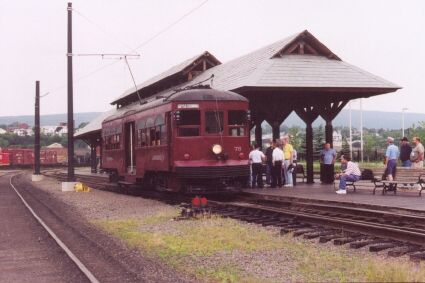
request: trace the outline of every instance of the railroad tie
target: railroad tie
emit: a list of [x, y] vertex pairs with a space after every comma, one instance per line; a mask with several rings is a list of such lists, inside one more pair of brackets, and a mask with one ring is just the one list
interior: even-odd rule
[[350, 248], [354, 249], [358, 249], [364, 247], [368, 245], [376, 244], [377, 243], [381, 243], [382, 241], [383, 240], [372, 239], [368, 239], [366, 240], [362, 240], [355, 242], [350, 243]]
[[321, 236], [324, 236], [333, 235], [340, 232], [333, 230], [324, 230], [326, 231], [321, 231], [317, 232], [307, 233], [303, 235], [303, 238], [308, 239], [312, 239], [317, 238]]
[[397, 247], [388, 251], [388, 256], [391, 257], [399, 257], [405, 255], [405, 254], [414, 252], [419, 250], [421, 248], [417, 246], [407, 245], [409, 246], [405, 246]]
[[383, 242], [385, 243], [380, 243], [374, 244], [369, 247], [369, 251], [372, 252], [377, 252], [388, 249], [393, 248], [397, 246], [397, 244], [390, 242]]
[[303, 234], [312, 232], [317, 231], [317, 228], [307, 228], [303, 229], [300, 229], [293, 232], [293, 236], [296, 237], [303, 235]]
[[341, 238], [342, 238], [342, 236], [339, 232], [338, 234], [332, 234], [324, 236], [321, 236], [319, 239], [319, 243], [325, 243], [330, 241], [334, 239]]
[[361, 239], [363, 239], [367, 236], [356, 236], [352, 237], [348, 237], [336, 239], [333, 242], [334, 245], [345, 245], [343, 244], [351, 243], [357, 241]]

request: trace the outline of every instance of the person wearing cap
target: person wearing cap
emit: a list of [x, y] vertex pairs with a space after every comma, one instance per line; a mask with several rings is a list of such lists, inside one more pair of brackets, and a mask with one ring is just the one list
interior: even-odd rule
[[400, 158], [402, 165], [402, 167], [411, 167], [410, 155], [412, 151], [412, 148], [409, 143], [407, 137], [403, 137], [401, 140], [400, 151]]
[[394, 138], [388, 136], [387, 141], [388, 146], [387, 148], [385, 156], [385, 175], [387, 176], [387, 180], [391, 181], [394, 179], [396, 171], [397, 161], [399, 155], [399, 151], [398, 147], [393, 144], [394, 142]]

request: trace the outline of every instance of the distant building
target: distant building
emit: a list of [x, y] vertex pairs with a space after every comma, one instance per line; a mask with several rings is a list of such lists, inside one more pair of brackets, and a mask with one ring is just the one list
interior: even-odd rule
[[20, 136], [33, 136], [34, 134], [33, 130], [28, 128], [27, 129], [23, 128], [17, 128], [12, 131], [13, 134]]
[[51, 144], [45, 147], [46, 148], [50, 149], [55, 148], [65, 148], [59, 143], [55, 143]]
[[333, 148], [338, 151], [341, 150], [342, 146], [342, 135], [340, 131], [333, 131]]
[[51, 136], [54, 135], [62, 136], [67, 135], [68, 132], [67, 127], [67, 123], [65, 123], [61, 122], [58, 126], [41, 126], [40, 129], [40, 133]]
[[1, 128], [0, 129], [0, 135], [6, 134], [7, 132], [5, 129]]

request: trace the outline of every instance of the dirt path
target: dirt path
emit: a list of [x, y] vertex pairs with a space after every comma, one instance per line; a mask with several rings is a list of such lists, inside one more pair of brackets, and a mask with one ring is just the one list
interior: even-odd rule
[[[81, 210], [77, 210], [73, 207], [67, 204], [54, 194], [38, 188], [31, 183], [28, 175], [22, 175], [12, 179], [19, 191], [27, 201], [40, 216], [72, 251], [101, 282], [187, 282], [191, 280], [180, 275], [173, 270], [158, 263], [142, 256], [138, 251], [130, 250], [118, 241], [100, 231], [88, 223], [85, 217], [81, 216]], [[66, 281], [80, 282], [79, 280], [59, 280]]]

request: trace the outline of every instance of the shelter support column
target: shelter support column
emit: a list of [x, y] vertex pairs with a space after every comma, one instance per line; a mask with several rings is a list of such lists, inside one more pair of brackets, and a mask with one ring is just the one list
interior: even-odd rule
[[323, 103], [318, 106], [318, 112], [323, 118], [326, 122], [325, 130], [325, 134], [326, 142], [330, 143], [332, 147], [333, 145], [333, 128], [332, 121], [340, 112], [343, 108], [348, 102], [350, 100], [343, 100], [339, 101], [328, 101]]
[[[280, 126], [283, 122], [289, 115], [292, 111], [292, 109], [288, 108], [282, 108], [284, 109], [274, 106], [270, 106], [269, 112], [265, 111], [267, 113], [266, 117], [266, 121], [269, 123], [272, 128], [272, 137], [274, 141], [275, 141], [280, 138]], [[273, 103], [273, 105], [279, 105], [278, 101], [277, 103]]]
[[307, 183], [314, 183], [314, 179], [313, 164], [314, 160], [313, 151], [313, 132], [312, 123], [316, 120], [319, 115], [315, 106], [310, 106], [295, 110], [297, 114], [306, 124], [306, 161], [307, 179]]
[[90, 164], [91, 162], [91, 173], [97, 173], [97, 153], [96, 148], [97, 150], [97, 146], [96, 144], [92, 142], [90, 145], [91, 153]]
[[280, 125], [278, 121], [274, 121], [272, 124], [272, 135], [273, 141], [275, 141], [280, 138]]
[[325, 135], [326, 143], [330, 143], [331, 147], [333, 147], [333, 129], [332, 120], [326, 120], [325, 131]]
[[262, 130], [261, 125], [262, 121], [259, 119], [258, 118], [255, 122], [255, 139], [256, 145], [262, 147]]
[[313, 132], [312, 123], [306, 123], [306, 157], [307, 183], [314, 183], [314, 176], [313, 165], [314, 161], [313, 150], [314, 152], [313, 145]]

